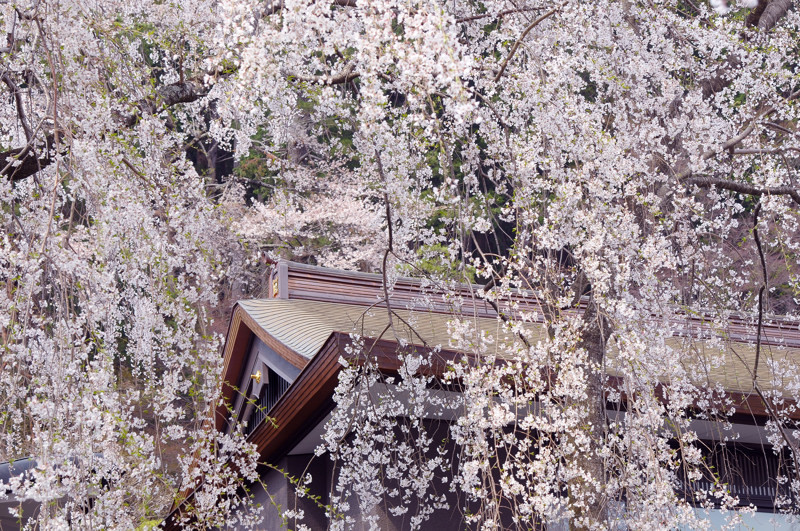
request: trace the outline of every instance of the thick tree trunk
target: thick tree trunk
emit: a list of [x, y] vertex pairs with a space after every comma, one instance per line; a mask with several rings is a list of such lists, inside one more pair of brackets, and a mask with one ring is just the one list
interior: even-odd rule
[[605, 481], [605, 469], [600, 450], [605, 438], [605, 407], [602, 370], [607, 341], [610, 334], [610, 327], [608, 322], [602, 315], [595, 301], [591, 299], [583, 317], [584, 328], [580, 347], [586, 351], [587, 357], [586, 401], [579, 401], [571, 405], [585, 411], [586, 419], [585, 428], [591, 441], [588, 451], [584, 454], [576, 457], [588, 477], [586, 481], [576, 481], [569, 486], [570, 496], [574, 502], [575, 518], [571, 529], [589, 529], [594, 526], [604, 527], [607, 520], [607, 499], [603, 492]]

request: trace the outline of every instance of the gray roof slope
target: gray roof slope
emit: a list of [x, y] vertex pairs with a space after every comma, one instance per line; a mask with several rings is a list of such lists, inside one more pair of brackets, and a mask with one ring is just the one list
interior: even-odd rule
[[[455, 319], [453, 315], [419, 310], [411, 311], [404, 309], [393, 310], [397, 315], [393, 320], [393, 329], [386, 329], [389, 322], [387, 309], [383, 307], [367, 308], [363, 306], [304, 300], [258, 299], [242, 301], [238, 303], [264, 330], [287, 347], [308, 359], [312, 358], [319, 350], [332, 332], [353, 333], [366, 337], [387, 339], [421, 345], [424, 339], [426, 346], [448, 348], [450, 344], [449, 324]], [[497, 340], [505, 342], [514, 340], [497, 319], [461, 316], [461, 319], [469, 319], [477, 329]], [[543, 332], [541, 324], [531, 323], [526, 326], [526, 335], [534, 340]]]
[[[379, 338], [425, 346], [451, 348], [451, 325], [454, 315], [420, 310], [397, 309], [393, 330], [388, 328], [388, 313], [385, 307], [372, 307], [306, 300], [273, 299], [240, 300], [239, 305], [268, 334], [291, 350], [309, 360], [315, 356], [332, 332], [354, 333], [364, 337]], [[674, 337], [669, 343], [686, 354], [682, 358], [682, 364], [697, 380], [696, 384], [705, 386], [719, 382], [726, 390], [745, 392], [752, 390], [751, 370], [755, 360], [755, 347], [751, 344], [732, 341], [726, 342], [721, 352], [717, 347], [708, 347], [704, 340]], [[762, 345], [762, 368], [759, 372], [759, 381], [764, 389], [788, 389], [800, 363], [800, 349]], [[462, 316], [461, 320], [470, 320], [478, 330], [494, 339], [495, 344], [507, 344], [514, 339], [498, 319]], [[525, 323], [525, 335], [532, 342], [538, 341], [546, 333], [540, 323]], [[626, 361], [617, 357], [612, 346], [607, 368], [610, 374], [622, 374]]]

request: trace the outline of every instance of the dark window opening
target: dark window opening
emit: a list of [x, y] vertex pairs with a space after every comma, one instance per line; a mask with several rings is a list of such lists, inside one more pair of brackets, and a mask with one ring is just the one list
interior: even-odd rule
[[255, 403], [244, 430], [245, 435], [249, 435], [254, 431], [256, 427], [262, 423], [271, 409], [288, 388], [290, 383], [282, 378], [276, 373], [272, 369], [268, 369], [267, 382], [263, 385], [259, 396]]
[[776, 455], [771, 448], [754, 445], [731, 443], [724, 444], [712, 443], [702, 450], [706, 467], [702, 478], [695, 481], [688, 481], [682, 477], [681, 493], [687, 501], [696, 502], [694, 493], [699, 490], [709, 491], [721, 487], [731, 494], [738, 497], [740, 506], [752, 504], [760, 511], [775, 511], [776, 501], [781, 498], [790, 501], [793, 506], [795, 501], [791, 491], [786, 483], [778, 480], [778, 476], [791, 477], [792, 465], [788, 455]]

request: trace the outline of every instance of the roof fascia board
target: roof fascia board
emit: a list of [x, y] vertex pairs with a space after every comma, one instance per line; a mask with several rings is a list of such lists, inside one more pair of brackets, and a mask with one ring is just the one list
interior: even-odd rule
[[234, 307], [224, 347], [222, 403], [217, 406], [215, 413], [215, 425], [218, 430], [223, 431], [229, 415], [228, 406], [235, 403], [235, 395], [240, 391], [239, 387], [242, 376], [254, 338], [258, 338], [266, 346], [298, 371], [303, 369], [309, 361], [275, 339], [265, 330], [237, 303]]
[[308, 360], [273, 337], [256, 322], [242, 307], [237, 304], [233, 313], [240, 313], [242, 322], [246, 324], [253, 334], [254, 334], [265, 344], [296, 368], [302, 370], [308, 362]]
[[[348, 334], [333, 332], [320, 351], [268, 413], [275, 423], [265, 422], [255, 429], [250, 438], [251, 442], [255, 443], [262, 458], [268, 462], [276, 460], [291, 450], [292, 445], [306, 436], [303, 431], [314, 425], [312, 417], [319, 419], [327, 415], [334, 406], [332, 396], [338, 381], [338, 375], [343, 366], [339, 361], [341, 356], [350, 362], [360, 363], [365, 361], [348, 354], [345, 347], [351, 340]], [[396, 376], [402, 364], [397, 355], [399, 349], [426, 352], [426, 349], [412, 345], [402, 348], [397, 343], [381, 339], [369, 347], [369, 356], [377, 365], [379, 371]], [[753, 424], [758, 423], [760, 419], [769, 415], [769, 411], [757, 395], [739, 393], [727, 394], [740, 412], [753, 418]], [[427, 369], [432, 376], [441, 377], [449, 361], [466, 356], [469, 363], [475, 363], [474, 356], [452, 351], [440, 351], [433, 354], [431, 365]], [[622, 384], [617, 377], [611, 377], [610, 386], [622, 389]], [[659, 400], [667, 402], [658, 389]], [[800, 420], [800, 412], [792, 417]], [[739, 422], [747, 419], [743, 416], [739, 416]]]
[[243, 322], [242, 317], [247, 315], [245, 311], [236, 304], [234, 308], [230, 322], [224, 346], [224, 354], [222, 382], [222, 398], [221, 403], [217, 405], [214, 414], [214, 423], [217, 431], [224, 431], [225, 425], [229, 416], [228, 405], [233, 404], [237, 385], [254, 336], [251, 326]]
[[[348, 362], [363, 363], [365, 359], [350, 355], [345, 347], [352, 341], [348, 333], [333, 332], [318, 353], [301, 372], [285, 393], [276, 403], [268, 413], [273, 422], [265, 422], [255, 429], [249, 440], [255, 444], [262, 458], [270, 463], [290, 451], [292, 446], [306, 434], [302, 431], [314, 427], [313, 418], [322, 418], [332, 410], [334, 405], [332, 398], [334, 390], [338, 383], [338, 375], [343, 367], [339, 360], [344, 357]], [[387, 374], [397, 374], [402, 364], [397, 355], [398, 350], [425, 352], [430, 350], [412, 345], [401, 348], [397, 342], [382, 340], [373, 343], [369, 348], [369, 357], [376, 362], [378, 370]], [[427, 369], [433, 376], [441, 376], [448, 360], [453, 360], [464, 355], [453, 351], [440, 351], [435, 353], [431, 365]]]
[[341, 334], [334, 331], [318, 353], [300, 373], [280, 399], [276, 402], [268, 413], [271, 422], [264, 422], [255, 428], [248, 439], [255, 444], [263, 461], [274, 462], [283, 452], [288, 452], [293, 441], [297, 439], [303, 429], [309, 427], [312, 416], [326, 415], [333, 407], [331, 398], [338, 381], [338, 373], [343, 367], [339, 362], [339, 357], [344, 351], [339, 348]]

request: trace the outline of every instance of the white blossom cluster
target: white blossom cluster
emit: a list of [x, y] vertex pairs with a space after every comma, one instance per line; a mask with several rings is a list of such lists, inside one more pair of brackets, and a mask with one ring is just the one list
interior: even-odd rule
[[[6, 46], [1, 53], [4, 84], [0, 151], [18, 150], [5, 160], [0, 185], [0, 397], [0, 462], [31, 458], [36, 466], [0, 489], [17, 499], [41, 501], [41, 512], [27, 523], [33, 529], [135, 529], [158, 524], [181, 494], [203, 482], [196, 498], [204, 526], [227, 521], [237, 503], [235, 490], [255, 468], [254, 450], [240, 436], [222, 437], [207, 421], [209, 405], [218, 402], [221, 335], [210, 325], [231, 254], [239, 246], [218, 206], [210, 197], [205, 183], [185, 154], [186, 144], [200, 130], [207, 130], [209, 88], [202, 80], [209, 43], [217, 32], [214, 1], [179, 5], [157, 1], [54, 2], [35, 0], [0, 5]], [[169, 91], [190, 85], [202, 97], [177, 104]], [[12, 172], [30, 165], [39, 169], [21, 176]], [[216, 500], [227, 493], [225, 505]]]
[[[506, 309], [497, 324], [517, 341], [482, 335], [469, 321], [454, 321], [449, 346], [482, 360], [479, 363], [452, 364], [448, 384], [461, 387], [449, 407], [460, 409], [446, 438], [460, 449], [457, 459], [435, 452], [415, 404], [401, 398], [418, 392], [419, 377], [399, 377], [389, 384], [367, 365], [347, 365], [326, 444], [338, 472], [330, 514], [345, 528], [356, 524], [348, 519], [356, 511], [377, 527], [376, 507], [388, 504], [392, 513], [415, 512], [420, 526], [441, 500], [416, 486], [429, 481], [437, 493], [442, 476], [470, 524], [489, 529], [510, 524], [523, 528], [568, 519], [580, 529], [610, 527], [614, 504], [624, 503], [619, 524], [634, 528], [704, 527], [689, 501], [710, 507], [734, 508], [740, 500], [724, 487], [679, 494], [680, 488], [709, 474], [692, 422], [698, 419], [724, 419], [736, 411], [726, 371], [744, 375], [738, 384], [775, 402], [774, 451], [793, 456], [779, 474], [792, 479], [797, 452], [790, 419], [796, 362], [765, 346], [755, 379], [753, 357], [741, 357], [726, 339], [732, 338], [731, 321], [741, 322], [752, 352], [759, 314], [798, 314], [797, 66], [790, 50], [797, 49], [798, 14], [790, 9], [766, 29], [745, 20], [756, 6], [751, 3], [291, 1], [258, 6], [234, 0], [225, 2], [225, 32], [218, 42], [246, 90], [230, 90], [230, 116], [253, 124], [273, 155], [284, 151], [271, 175], [284, 185], [245, 233], [280, 231], [265, 221], [284, 211], [288, 231], [321, 230], [311, 227], [324, 219], [327, 238], [354, 246], [363, 236], [335, 218], [362, 219], [361, 228], [375, 233], [373, 244], [341, 256], [383, 271], [391, 281], [393, 265], [416, 275], [428, 275], [437, 286], [451, 281], [491, 282], [481, 295]], [[518, 310], [512, 290], [524, 290], [542, 308], [537, 317]], [[544, 318], [546, 334], [534, 335], [526, 322]], [[701, 317], [704, 333], [690, 333], [690, 318]], [[621, 410], [616, 416], [607, 416], [606, 401]], [[458, 309], [458, 293], [444, 299]], [[303, 145], [303, 155], [292, 155], [292, 146]], [[778, 509], [797, 511], [789, 500]], [[767, 278], [762, 273], [760, 253], [766, 262]]]
[[[453, 509], [444, 493], [454, 493], [468, 524], [487, 529], [511, 525], [528, 528], [566, 519], [579, 528], [663, 528], [706, 525], [688, 502], [733, 509], [739, 500], [721, 483], [683, 495], [678, 487], [708, 476], [693, 420], [715, 421], [723, 430], [737, 407], [724, 374], [736, 374], [738, 388], [770, 403], [769, 444], [785, 459], [778, 509], [797, 513], [796, 418], [800, 386], [798, 364], [778, 346], [759, 347], [760, 365], [754, 366], [759, 317], [798, 316], [800, 232], [797, 11], [769, 8], [770, 26], [749, 23], [754, 5], [690, 0], [565, 2], [397, 0], [194, 0], [183, 2], [152, 0], [29, 0], [4, 4], [0, 122], [0, 364], [0, 460], [35, 457], [35, 470], [5, 486], [16, 496], [47, 502], [36, 526], [130, 529], [160, 520], [173, 502], [197, 487], [187, 527], [257, 526], [259, 515], [240, 486], [255, 479], [256, 453], [240, 434], [218, 434], [208, 414], [219, 402], [222, 297], [248, 290], [260, 260], [285, 256], [331, 266], [383, 271], [388, 284], [401, 272], [427, 278], [434, 294], [415, 309], [447, 304], [454, 309], [448, 344], [427, 346], [462, 353], [439, 382], [422, 369], [434, 359], [409, 355], [393, 380], [357, 362], [344, 368], [325, 447], [338, 471], [328, 513], [337, 526], [350, 528], [355, 508], [375, 527], [378, 503], [420, 527], [437, 511]], [[469, 306], [458, 284], [483, 283], [475, 294], [501, 309], [495, 333], [488, 334], [460, 311]], [[200, 158], [211, 160], [211, 146], [233, 154], [237, 166], [231, 175], [204, 173]], [[513, 301], [520, 289], [540, 309], [532, 313]], [[369, 360], [367, 340], [350, 354]], [[430, 421], [438, 414], [449, 418], [446, 428]]]

